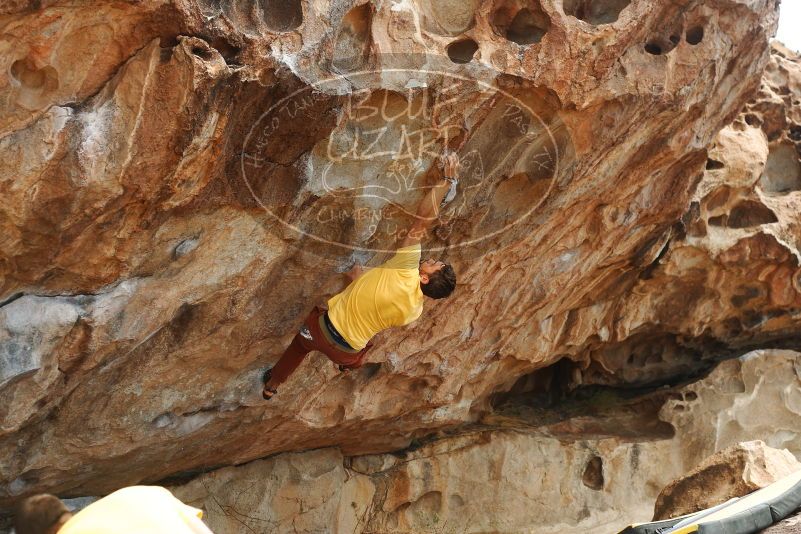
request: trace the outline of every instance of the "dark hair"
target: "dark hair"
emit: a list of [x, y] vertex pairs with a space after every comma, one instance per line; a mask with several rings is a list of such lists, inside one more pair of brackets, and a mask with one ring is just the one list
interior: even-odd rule
[[47, 494], [40, 494], [28, 498], [21, 502], [15, 512], [15, 520], [14, 527], [16, 534], [46, 534], [57, 524], [64, 514], [70, 513], [69, 510], [59, 498], [53, 495]]
[[429, 281], [425, 284], [421, 284], [421, 289], [424, 295], [434, 299], [440, 299], [448, 297], [453, 291], [456, 285], [456, 276], [454, 270], [450, 265], [446, 264], [439, 270], [429, 276]]

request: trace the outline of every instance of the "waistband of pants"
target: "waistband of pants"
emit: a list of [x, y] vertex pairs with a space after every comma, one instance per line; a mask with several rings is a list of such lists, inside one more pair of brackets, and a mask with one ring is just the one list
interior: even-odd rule
[[342, 336], [336, 329], [330, 320], [330, 319], [326, 310], [322, 315], [323, 322], [325, 327], [323, 330], [324, 334], [326, 333], [330, 335], [332, 341], [341, 349], [347, 352], [358, 352], [357, 350], [350, 346]]

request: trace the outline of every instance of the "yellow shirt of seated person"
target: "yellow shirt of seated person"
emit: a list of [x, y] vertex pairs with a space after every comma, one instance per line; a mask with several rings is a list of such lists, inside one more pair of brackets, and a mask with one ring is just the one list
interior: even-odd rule
[[58, 530], [58, 534], [194, 534], [212, 534], [201, 520], [202, 511], [184, 504], [165, 488], [154, 486], [132, 486], [117, 491], [91, 504], [73, 516]]
[[423, 294], [420, 287], [420, 276], [421, 244], [417, 243], [397, 250], [394, 256], [380, 266], [369, 270], [351, 283], [345, 290], [329, 299], [328, 304], [329, 309], [328, 314], [332, 324], [353, 349], [361, 350], [374, 335], [387, 328], [406, 325], [414, 321], [421, 315], [423, 308]]

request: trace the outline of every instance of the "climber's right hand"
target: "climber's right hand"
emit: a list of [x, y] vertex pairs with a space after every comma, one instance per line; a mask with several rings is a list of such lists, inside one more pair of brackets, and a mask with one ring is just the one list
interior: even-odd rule
[[443, 174], [446, 179], [456, 179], [457, 174], [459, 165], [459, 158], [457, 153], [453, 152], [450, 152], [443, 156], [442, 157], [442, 166]]

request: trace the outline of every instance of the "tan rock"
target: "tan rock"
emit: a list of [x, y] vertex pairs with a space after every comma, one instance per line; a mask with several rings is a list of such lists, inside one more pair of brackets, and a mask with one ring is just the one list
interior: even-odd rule
[[[711, 0], [699, 6], [659, 2], [543, 2], [538, 10], [515, 1], [446, 3], [317, 1], [262, 2], [193, 0], [76, 5], [55, 0], [32, 9], [30, 2], [3, 8], [0, 101], [0, 335], [0, 507], [42, 490], [68, 495], [100, 494], [125, 485], [218, 465], [237, 465], [280, 452], [338, 446], [348, 455], [384, 452], [409, 445], [410, 436], [475, 420], [493, 393], [565, 357], [579, 363], [574, 374], [586, 382], [636, 383], [695, 370], [702, 351], [686, 349], [685, 337], [714, 353], [719, 340], [759, 341], [793, 336], [798, 322], [784, 311], [797, 305], [794, 194], [771, 200], [751, 196], [736, 220], [771, 227], [772, 233], [723, 225], [711, 245], [667, 246], [675, 225], [691, 201], [711, 143], [758, 87], [778, 17], [774, 0], [735, 3]], [[381, 258], [313, 238], [332, 238], [360, 250], [392, 242], [405, 218], [387, 216], [390, 200], [338, 196], [344, 186], [398, 183], [432, 162], [430, 152], [391, 177], [391, 158], [344, 161], [328, 176], [322, 155], [331, 147], [351, 146], [353, 132], [389, 128], [379, 147], [409, 146], [403, 134], [429, 122], [407, 113], [395, 118], [345, 114], [354, 96], [396, 112], [425, 101], [424, 94], [449, 101], [432, 117], [467, 129], [464, 155], [474, 170], [464, 184], [483, 185], [463, 194], [463, 210], [428, 245], [456, 266], [462, 287], [450, 301], [432, 304], [417, 324], [380, 335], [364, 369], [343, 376], [318, 356], [310, 357], [268, 406], [258, 396], [260, 372], [277, 359], [308, 310], [344, 286], [339, 272], [358, 259], [377, 263]], [[786, 58], [771, 72], [762, 106], [771, 170], [788, 168], [787, 136], [771, 137], [790, 116], [782, 89], [795, 72]], [[275, 131], [256, 128], [266, 111], [295, 92], [314, 96], [283, 108]], [[753, 301], [743, 313], [715, 311], [731, 292]], [[473, 84], [445, 83], [449, 76], [486, 83], [502, 97], [493, 98]], [[542, 120], [534, 121], [511, 101], [524, 103]], [[394, 200], [415, 203], [421, 191], [415, 190]], [[345, 73], [324, 89], [320, 80]], [[756, 145], [748, 153], [761, 158], [765, 147]], [[782, 221], [768, 224], [766, 208]], [[737, 184], [754, 179], [743, 170]], [[256, 175], [241, 172], [244, 159]], [[320, 220], [325, 212], [347, 217]]]
[[[798, 439], [801, 430], [801, 364], [795, 351], [766, 350], [749, 353], [740, 358], [726, 361], [717, 366], [708, 378], [689, 385], [683, 390], [680, 398], [670, 399], [661, 407], [659, 418], [669, 422], [676, 428], [676, 436], [685, 446], [679, 450], [681, 457], [680, 462], [687, 472], [715, 452], [748, 440], [761, 440], [774, 449], [788, 449], [796, 458], [801, 458], [801, 444]], [[706, 429], [701, 432], [694, 430], [699, 427]]]
[[[796, 215], [801, 207], [801, 117], [796, 104], [801, 87], [801, 60], [776, 46], [758, 92], [731, 124], [721, 131], [709, 151], [706, 166], [687, 211], [676, 224], [640, 251], [648, 264], [636, 275], [603, 278], [595, 290], [599, 298], [572, 313], [570, 337], [575, 350], [567, 352], [575, 364], [575, 384], [653, 384], [672, 376], [694, 374], [725, 355], [735, 356], [756, 348], [793, 346], [798, 327], [796, 310], [801, 304], [801, 237], [801, 226]], [[595, 334], [599, 339], [585, 344]], [[611, 291], [620, 295], [607, 298]]]
[[199, 477], [185, 485], [171, 488], [175, 495], [185, 503], [204, 509], [206, 522], [216, 534], [231, 532], [289, 532], [307, 533], [318, 532], [347, 533], [360, 532], [375, 491], [373, 483], [369, 478], [345, 469], [342, 455], [334, 448], [298, 454], [284, 454], [272, 459], [260, 460], [242, 466], [218, 470]]
[[[269, 459], [201, 475], [174, 492], [205, 510], [208, 523], [220, 534], [239, 532], [243, 527], [233, 521], [231, 508], [248, 527], [263, 532], [283, 532], [294, 509], [286, 503], [302, 503], [299, 508], [311, 510], [311, 503], [318, 503], [313, 513], [303, 515], [304, 529], [324, 531], [346, 524], [334, 518], [349, 510], [359, 510], [358, 521], [351, 514], [347, 532], [417, 533], [421, 532], [582, 533], [594, 530], [614, 533], [633, 523], [650, 521], [659, 492], [675, 478], [673, 505], [707, 506], [728, 498], [730, 494], [750, 492], [801, 466], [791, 453], [764, 445], [792, 444], [799, 455], [797, 435], [801, 432], [801, 391], [794, 369], [801, 368], [801, 353], [786, 351], [761, 351], [724, 363], [700, 381], [674, 390], [658, 390], [640, 400], [615, 404], [600, 396], [586, 400], [591, 405], [607, 404], [601, 413], [567, 416], [566, 421], [553, 420], [570, 410], [562, 404], [554, 413], [541, 409], [533, 419], [525, 416], [521, 405], [516, 418], [508, 408], [478, 426], [458, 434], [428, 439], [413, 448], [389, 454], [344, 457], [336, 450], [281, 454]], [[640, 411], [638, 420], [659, 419], [673, 430], [666, 435], [655, 435], [648, 425], [640, 425], [641, 434], [633, 434], [632, 411]], [[278, 502], [273, 495], [292, 496]], [[662, 408], [649, 401], [661, 398]], [[765, 440], [739, 443], [750, 438]], [[700, 475], [680, 479], [691, 472]]]
[[736, 497], [740, 497], [767, 486], [801, 469], [801, 463], [788, 451], [769, 448], [761, 440], [741, 443], [718, 452], [705, 460], [690, 472], [666, 486], [658, 496], [655, 506], [653, 520], [660, 520], [696, 512], [725, 502]]
[[[386, 471], [371, 473], [378, 487], [366, 532], [544, 532], [586, 532], [592, 529], [612, 531], [630, 518], [643, 515], [648, 502], [664, 473], [654, 469], [645, 470], [640, 466], [658, 464], [668, 450], [669, 443], [626, 443], [616, 439], [590, 440], [567, 443], [542, 435], [497, 431], [444, 440], [408, 454]], [[353, 469], [361, 470], [361, 458], [354, 458]]]
[[[187, 485], [170, 488], [181, 500], [204, 510], [207, 523], [217, 534], [232, 534], [243, 530], [261, 532], [380, 532], [384, 533], [441, 532], [522, 532], [533, 528], [538, 532], [585, 532], [591, 528], [615, 529], [630, 517], [647, 515], [656, 490], [667, 479], [657, 470], [644, 470], [641, 466], [657, 464], [669, 443], [649, 444], [622, 443], [612, 439], [565, 444], [554, 438], [504, 431], [475, 433], [443, 440], [406, 454], [343, 458], [334, 449], [287, 454], [199, 476]], [[593, 481], [581, 482], [594, 469]]]

